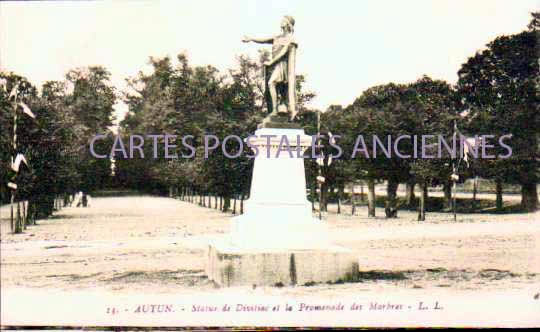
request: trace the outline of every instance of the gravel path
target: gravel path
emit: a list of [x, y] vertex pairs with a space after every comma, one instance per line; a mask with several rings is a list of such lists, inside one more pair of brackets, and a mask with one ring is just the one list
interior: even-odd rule
[[[228, 231], [231, 215], [172, 199], [145, 196], [94, 198], [90, 208], [65, 208], [54, 215], [52, 219], [38, 221], [39, 225], [30, 227], [22, 235], [9, 234], [8, 215], [2, 214], [1, 227], [1, 275], [2, 289], [13, 287], [33, 287], [57, 289], [90, 289], [97, 288], [122, 292], [139, 291], [164, 293], [180, 289], [192, 292], [213, 290], [214, 286], [207, 280], [204, 271], [204, 249], [209, 240], [221, 237]], [[359, 208], [356, 216], [331, 213], [325, 216], [333, 242], [357, 250], [365, 281], [361, 283], [343, 285], [304, 287], [280, 291], [307, 292], [332, 292], [336, 289], [358, 288], [377, 289], [381, 287], [428, 289], [443, 288], [458, 290], [477, 289], [500, 289], [526, 287], [540, 282], [540, 213], [492, 215], [481, 214], [459, 215], [458, 223], [454, 223], [450, 214], [438, 213], [429, 214], [429, 221], [421, 224], [416, 222], [416, 212], [400, 211], [399, 218], [393, 220], [365, 218], [365, 208]], [[383, 210], [378, 210], [377, 215], [383, 215]]]

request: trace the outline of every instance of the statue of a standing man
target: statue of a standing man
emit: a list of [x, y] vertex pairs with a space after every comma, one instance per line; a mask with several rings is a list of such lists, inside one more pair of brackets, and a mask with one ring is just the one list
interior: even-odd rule
[[295, 20], [290, 16], [285, 16], [281, 22], [281, 34], [274, 37], [264, 38], [256, 38], [244, 37], [243, 42], [251, 42], [272, 44], [272, 58], [263, 64], [265, 84], [265, 97], [267, 97], [268, 109], [271, 114], [284, 113], [288, 113], [291, 122], [296, 115], [296, 89], [295, 60], [297, 44], [293, 37]]

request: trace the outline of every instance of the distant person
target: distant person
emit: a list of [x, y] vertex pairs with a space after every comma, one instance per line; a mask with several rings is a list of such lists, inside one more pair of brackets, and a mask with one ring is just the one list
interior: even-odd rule
[[85, 193], [81, 193], [82, 195], [82, 200], [81, 198], [82, 204], [83, 207], [87, 207], [88, 203], [88, 198], [86, 194]]
[[79, 191], [76, 195], [76, 199], [75, 197], [77, 204], [76, 202], [76, 207], [80, 207], [81, 206], [83, 202], [82, 203], [82, 198], [83, 194], [82, 191]]

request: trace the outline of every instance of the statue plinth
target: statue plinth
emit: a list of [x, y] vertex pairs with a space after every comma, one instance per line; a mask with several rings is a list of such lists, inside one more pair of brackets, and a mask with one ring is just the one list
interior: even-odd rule
[[[358, 270], [356, 255], [349, 250], [330, 244], [326, 222], [313, 218], [310, 204], [306, 197], [306, 185], [303, 153], [312, 143], [312, 138], [304, 133], [304, 129], [280, 128], [271, 128], [263, 127], [254, 132], [258, 138], [249, 142], [260, 151], [255, 159], [249, 200], [244, 205], [245, 214], [233, 218], [231, 224], [231, 232], [226, 239], [214, 243], [209, 246], [207, 271], [210, 279], [221, 285], [228, 286], [250, 284], [262, 285], [285, 284], [300, 284], [311, 281], [319, 282], [334, 281]], [[269, 139], [260, 135], [276, 135]], [[284, 135], [289, 145], [289, 149], [284, 143]], [[278, 152], [280, 146], [287, 149]]]
[[[255, 159], [249, 200], [245, 204], [245, 213], [233, 219], [232, 226], [231, 240], [233, 245], [249, 248], [318, 248], [328, 244], [324, 222], [312, 217], [311, 205], [306, 197], [306, 184], [303, 154], [305, 149], [311, 146], [312, 138], [304, 133], [304, 129], [261, 128], [254, 133], [259, 139], [250, 141], [252, 145], [258, 147], [259, 153]], [[261, 135], [276, 135], [269, 140]], [[285, 145], [284, 136], [289, 144], [290, 149]], [[278, 152], [280, 145], [286, 149]]]
[[267, 116], [263, 121], [258, 127], [258, 129], [266, 128], [281, 129], [301, 129], [301, 126], [297, 123], [290, 121], [289, 113], [285, 113], [273, 113]]

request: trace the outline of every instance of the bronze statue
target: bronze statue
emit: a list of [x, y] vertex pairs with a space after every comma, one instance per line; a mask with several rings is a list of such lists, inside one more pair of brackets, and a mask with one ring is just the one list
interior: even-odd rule
[[295, 60], [297, 44], [293, 37], [295, 20], [290, 16], [286, 16], [282, 19], [281, 26], [282, 33], [274, 37], [264, 38], [252, 38], [245, 36], [242, 42], [251, 42], [272, 44], [272, 58], [263, 64], [263, 73], [265, 81], [265, 96], [267, 101], [268, 109], [271, 114], [288, 113], [291, 121], [294, 119], [297, 113], [296, 108], [296, 89]]

